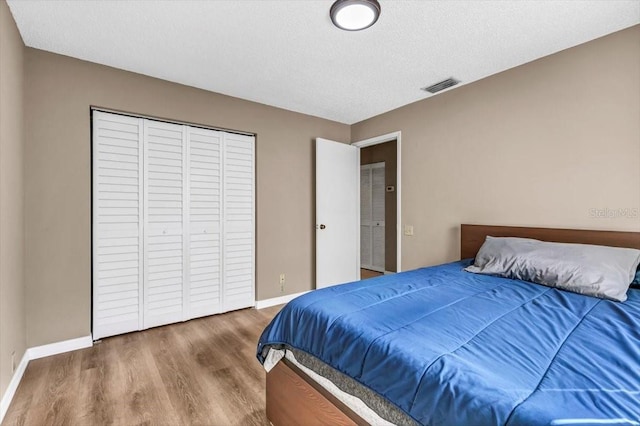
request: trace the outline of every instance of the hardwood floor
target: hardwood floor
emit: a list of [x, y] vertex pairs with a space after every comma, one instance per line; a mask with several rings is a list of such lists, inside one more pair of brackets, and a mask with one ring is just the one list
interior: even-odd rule
[[2, 425], [269, 425], [265, 412], [265, 372], [255, 357], [256, 346], [260, 333], [282, 306], [260, 310], [248, 309], [214, 316], [105, 339], [90, 348], [36, 360], [30, 362]]
[[383, 275], [383, 273], [367, 269], [361, 269], [361, 279], [366, 279], [375, 277]]

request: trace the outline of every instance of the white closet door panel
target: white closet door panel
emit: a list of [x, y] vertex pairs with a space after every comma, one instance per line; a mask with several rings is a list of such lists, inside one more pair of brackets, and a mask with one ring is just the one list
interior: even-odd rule
[[139, 256], [137, 251], [130, 250], [124, 249], [126, 250], [121, 250], [114, 253], [109, 253], [101, 254], [100, 257], [101, 270], [104, 265], [104, 269], [113, 269], [113, 267], [118, 265], [121, 262], [136, 262], [136, 266], [139, 260]]
[[136, 147], [127, 146], [125, 140], [121, 140], [118, 144], [111, 145], [106, 143], [101, 144], [98, 148], [98, 152], [102, 153], [118, 155], [124, 158], [129, 157], [133, 157], [133, 162], [137, 161], [138, 153], [138, 148]]
[[361, 267], [366, 269], [370, 269], [372, 265], [372, 261], [371, 256], [372, 256], [371, 229], [371, 225], [361, 225], [360, 238], [361, 262]]
[[[191, 287], [192, 289], [201, 288], [207, 288], [211, 290], [215, 290], [219, 291], [219, 288], [216, 289], [216, 287], [211, 285], [211, 281], [215, 281], [219, 280], [220, 268], [213, 268], [209, 270], [202, 270], [192, 276]], [[195, 294], [199, 292], [194, 292]]]
[[94, 330], [98, 330], [98, 334], [91, 337], [98, 339], [105, 337], [121, 334], [137, 330], [138, 329], [132, 329], [122, 324], [137, 322], [138, 316], [138, 310], [139, 308], [134, 305], [128, 310], [124, 309], [124, 308], [118, 311], [112, 311], [112, 316], [103, 316], [102, 314], [95, 316], [94, 314], [94, 321], [100, 321], [100, 326], [96, 329], [95, 327]]
[[153, 296], [174, 292], [178, 291], [182, 291], [182, 283], [178, 280], [169, 278], [165, 280], [166, 284], [162, 287], [156, 287], [150, 290], [147, 294], [151, 301]]
[[385, 171], [384, 162], [380, 166], [374, 165], [371, 170], [371, 200], [372, 198], [371, 220], [375, 222], [385, 222]]
[[372, 174], [372, 185], [371, 187], [372, 201], [372, 269], [380, 271], [385, 271], [385, 163], [378, 163], [373, 165], [371, 170]]
[[147, 328], [183, 320], [183, 300], [182, 291], [184, 284], [184, 232], [183, 228], [184, 222], [183, 212], [184, 202], [184, 163], [185, 159], [184, 138], [185, 126], [148, 120], [144, 121], [145, 159], [144, 177], [145, 199], [145, 243], [144, 247], [145, 261], [144, 327]]
[[189, 201], [189, 257], [187, 261], [190, 286], [188, 293], [189, 318], [193, 318], [218, 313], [222, 311], [221, 292], [221, 270], [220, 265], [222, 257], [221, 250], [221, 181], [223, 138], [223, 133], [206, 129], [188, 128], [189, 161], [188, 183]]
[[131, 283], [118, 284], [114, 284], [110, 286], [105, 286], [101, 288], [96, 290], [100, 295], [111, 295], [115, 294], [116, 296], [108, 296], [109, 298], [116, 297], [121, 292], [126, 293], [133, 291], [138, 291], [138, 282], [129, 282]]
[[138, 295], [138, 289], [136, 285], [133, 289], [125, 290], [121, 289], [117, 292], [108, 293], [100, 292], [100, 296], [103, 301], [108, 302], [116, 300], [120, 300], [137, 299]]
[[99, 153], [101, 158], [106, 166], [114, 165], [114, 163], [124, 163], [124, 165], [133, 165], [137, 164], [137, 156], [127, 153], [123, 153], [119, 154], [106, 151], [103, 149], [96, 152]]
[[108, 198], [104, 198], [98, 201], [97, 206], [99, 209], [110, 208], [139, 208], [139, 201], [137, 200], [118, 199]]
[[225, 311], [252, 306], [255, 302], [254, 285], [254, 156], [254, 138], [249, 136], [225, 134], [223, 183], [224, 181], [223, 202], [224, 209], [223, 216], [224, 237], [223, 241], [224, 253], [223, 264], [224, 282], [223, 307]]
[[371, 191], [372, 189], [371, 164], [361, 165], [360, 174], [360, 258], [361, 268], [372, 269], [372, 195]]
[[142, 166], [142, 119], [95, 111], [93, 116], [93, 335], [95, 339], [141, 329], [142, 277], [142, 210], [143, 200], [140, 182]]
[[371, 169], [369, 165], [361, 165], [360, 180], [360, 207], [361, 223], [368, 223], [371, 219]]
[[372, 242], [373, 246], [372, 255], [372, 269], [377, 270], [381, 272], [385, 270], [385, 230], [384, 226], [372, 226]]
[[158, 302], [171, 301], [177, 297], [181, 297], [182, 291], [182, 286], [176, 286], [175, 288], [166, 290], [162, 292], [157, 292], [148, 294], [146, 298], [146, 303], [153, 303]]
[[97, 203], [103, 200], [116, 201], [134, 201], [137, 203], [139, 203], [141, 199], [140, 193], [129, 192], [125, 193], [108, 191], [103, 191], [101, 194], [101, 199], [94, 204], [94, 208]]
[[164, 289], [170, 289], [176, 287], [182, 287], [182, 280], [181, 276], [176, 276], [178, 277], [174, 277], [162, 278], [157, 280], [160, 285], [156, 287], [149, 290], [149, 294], [152, 294], [160, 292]]

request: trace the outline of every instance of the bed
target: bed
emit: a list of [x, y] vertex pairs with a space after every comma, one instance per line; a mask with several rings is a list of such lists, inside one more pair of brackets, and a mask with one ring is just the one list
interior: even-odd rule
[[459, 424], [463, 425], [578, 424], [640, 424], [640, 289], [630, 289], [623, 304], [517, 280], [464, 272], [488, 235], [533, 238], [546, 241], [605, 245], [640, 249], [640, 233], [461, 225], [461, 261], [313, 291], [289, 303], [266, 328], [258, 344], [257, 359], [271, 367], [267, 375], [267, 416], [275, 426], [294, 424]]

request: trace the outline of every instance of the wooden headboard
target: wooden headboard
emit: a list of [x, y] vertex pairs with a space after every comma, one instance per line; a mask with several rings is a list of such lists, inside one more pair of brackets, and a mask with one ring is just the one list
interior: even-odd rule
[[478, 225], [461, 224], [461, 259], [474, 258], [487, 236], [502, 237], [521, 237], [553, 242], [590, 244], [640, 249], [640, 232], [603, 231], [545, 228]]

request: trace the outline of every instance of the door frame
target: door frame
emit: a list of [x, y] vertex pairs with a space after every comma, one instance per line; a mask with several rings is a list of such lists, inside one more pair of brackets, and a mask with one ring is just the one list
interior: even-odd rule
[[[401, 223], [401, 167], [401, 131], [397, 131], [351, 143], [352, 145], [361, 149], [367, 147], [393, 141], [396, 140], [396, 225], [396, 266], [397, 272], [402, 272], [401, 261], [402, 228]], [[360, 254], [358, 251], [358, 264], [360, 264]], [[358, 240], [358, 246], [360, 245]]]

